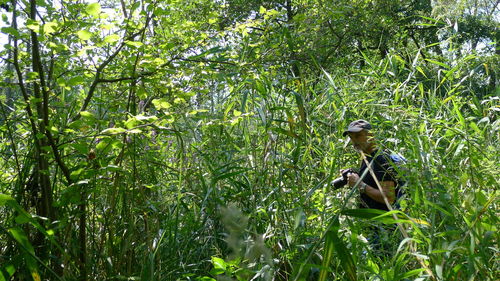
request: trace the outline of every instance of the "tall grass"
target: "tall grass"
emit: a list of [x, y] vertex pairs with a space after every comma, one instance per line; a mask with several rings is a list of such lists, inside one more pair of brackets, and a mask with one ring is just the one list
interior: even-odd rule
[[[80, 203], [80, 189], [86, 188], [88, 199], [88, 270], [91, 280], [235, 280], [373, 280], [432, 279], [418, 261], [422, 259], [436, 280], [498, 280], [498, 237], [497, 222], [499, 174], [499, 101], [494, 93], [475, 95], [474, 76], [466, 72], [477, 67], [469, 57], [439, 64], [427, 61], [416, 55], [412, 66], [393, 54], [379, 63], [369, 62], [367, 68], [327, 72], [308, 80], [262, 72], [243, 77], [242, 82], [228, 81], [235, 91], [218, 104], [201, 104], [195, 108], [182, 104], [166, 116], [160, 109], [146, 108], [144, 114], [157, 116], [150, 127], [114, 111], [117, 126], [127, 126], [128, 131], [94, 136], [90, 146], [98, 156], [95, 160], [88, 159], [88, 138], [62, 148], [77, 164], [72, 172], [79, 184], [67, 187], [57, 180], [58, 171], [53, 171], [58, 209], [65, 216], [50, 231], [29, 220], [14, 219], [22, 207], [12, 207], [12, 199], [0, 199], [3, 232], [0, 247], [5, 256], [0, 258], [3, 275], [8, 281], [14, 260], [18, 269], [25, 264], [47, 277], [52, 275], [47, 268], [56, 263], [64, 264], [63, 280], [74, 280], [78, 274], [78, 265], [71, 258], [78, 250], [74, 218], [80, 215], [74, 207]], [[358, 166], [360, 158], [341, 135], [348, 122], [361, 118], [369, 120], [374, 124], [379, 145], [399, 152], [408, 159], [406, 195], [401, 204], [402, 223], [410, 237], [403, 240], [396, 234], [388, 238], [395, 252], [385, 259], [372, 254], [364, 238], [370, 225], [386, 223], [388, 218], [366, 219], [366, 214], [348, 210], [357, 208], [355, 192], [345, 189], [333, 191], [329, 184], [341, 168]], [[2, 130], [2, 141], [3, 167], [1, 193], [13, 193], [22, 189], [9, 181], [26, 173], [16, 161], [29, 158], [29, 140], [22, 139], [23, 131]], [[36, 236], [39, 231], [43, 239], [52, 240], [51, 232], [65, 248], [61, 257], [46, 257], [37, 265], [37, 252], [24, 242]], [[109, 127], [109, 120], [99, 121], [99, 117], [83, 120], [99, 131]], [[22, 208], [31, 211], [36, 207], [24, 201]]]
[[[326, 73], [313, 89], [303, 85], [296, 88], [277, 90], [265, 76], [254, 80], [253, 103], [246, 102], [246, 112], [255, 112], [229, 128], [232, 138], [222, 131], [214, 138], [223, 140], [224, 154], [244, 162], [250, 170], [236, 173], [214, 188], [226, 189], [225, 200], [236, 202], [249, 217], [248, 233], [265, 233], [267, 244], [274, 252], [278, 277], [315, 278], [314, 268], [323, 268], [320, 261], [324, 253], [334, 257], [328, 269], [330, 277], [354, 279], [345, 275], [349, 255], [354, 257], [357, 279], [369, 279], [400, 280], [404, 278], [431, 278], [416, 260], [423, 260], [432, 273], [432, 278], [440, 280], [493, 280], [497, 278], [496, 211], [498, 160], [498, 100], [487, 95], [480, 101], [466, 85], [469, 78], [461, 73], [459, 67], [443, 70], [438, 66], [427, 64], [428, 77], [434, 72], [444, 73], [445, 77], [429, 78], [426, 85], [422, 84], [422, 73], [402, 63], [393, 56], [362, 73], [335, 75]], [[335, 231], [342, 240], [336, 254], [321, 248], [331, 243], [318, 239], [328, 232], [325, 228], [338, 213], [347, 191], [333, 192], [326, 183], [342, 167], [356, 166], [359, 159], [340, 136], [343, 129], [352, 119], [365, 118], [375, 124], [380, 145], [400, 152], [409, 160], [407, 176], [406, 197], [401, 203], [403, 212], [414, 222], [403, 224], [410, 232], [410, 240], [416, 243], [416, 251], [410, 251], [408, 240], [393, 238], [398, 250], [391, 258], [381, 260], [376, 257], [364, 254], [367, 246], [360, 238], [369, 222], [341, 215], [342, 224]], [[204, 151], [214, 151], [213, 147], [205, 146]], [[416, 58], [416, 62], [425, 64], [424, 60]], [[305, 264], [306, 274], [299, 270]], [[347, 206], [354, 209], [355, 203], [351, 202]], [[242, 169], [239, 163], [232, 169]], [[219, 156], [210, 159], [220, 159], [229, 160]]]

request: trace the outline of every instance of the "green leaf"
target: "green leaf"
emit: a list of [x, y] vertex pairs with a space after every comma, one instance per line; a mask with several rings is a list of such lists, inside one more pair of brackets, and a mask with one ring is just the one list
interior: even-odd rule
[[354, 217], [369, 219], [385, 214], [386, 212], [382, 210], [374, 209], [370, 209], [365, 208], [361, 209], [350, 209], [342, 210], [341, 214], [349, 216]]
[[81, 30], [77, 32], [78, 37], [82, 40], [85, 41], [86, 41], [90, 39], [92, 35], [92, 33], [86, 30]]
[[162, 99], [154, 99], [152, 102], [156, 109], [159, 110], [163, 109], [167, 109], [171, 107], [171, 104], [164, 98], [160, 98]]
[[32, 246], [27, 237], [22, 229], [15, 227], [14, 228], [10, 228], [8, 231], [17, 242], [23, 246], [25, 250], [34, 255], [35, 254], [33, 246]]
[[11, 196], [4, 194], [0, 194], [0, 206], [4, 206], [12, 202], [12, 201], [16, 202], [15, 201]]
[[23, 255], [27, 266], [34, 280], [36, 281], [40, 280], [38, 272], [36, 260], [34, 258], [35, 254], [34, 249], [32, 245], [29, 241], [26, 235], [22, 229], [17, 227], [8, 229], [8, 231], [11, 235], [22, 247], [24, 251], [29, 252]]
[[123, 128], [109, 128], [104, 130], [100, 133], [103, 134], [118, 134], [126, 132], [127, 130]]
[[72, 146], [71, 147], [80, 153], [86, 155], [90, 152], [89, 151], [88, 145], [81, 143], [74, 143], [70, 145]]
[[[43, 234], [55, 245], [61, 250], [60, 246], [54, 241], [53, 234], [51, 235], [27, 212], [19, 205], [15, 199], [8, 195], [0, 194], [0, 206], [6, 205], [17, 211], [18, 215], [15, 220], [19, 223], [23, 223], [27, 221], [37, 229]], [[7, 231], [13, 236], [13, 238], [17, 241], [24, 247], [27, 252], [33, 249], [22, 229], [18, 228], [12, 228]], [[28, 267], [32, 273], [37, 273], [36, 263], [31, 255], [26, 255], [25, 257]], [[32, 251], [32, 252], [34, 256], [34, 252]]]
[[31, 80], [39, 78], [39, 76], [38, 72], [28, 72], [26, 76], [27, 76], [27, 78]]
[[122, 171], [125, 170], [120, 167], [115, 165], [109, 165], [103, 168], [104, 170], [112, 172]]
[[88, 5], [87, 6], [85, 10], [87, 14], [92, 16], [94, 17], [98, 17], [101, 11], [101, 5], [98, 3], [92, 3]]
[[27, 28], [35, 32], [38, 32], [40, 27], [40, 25], [37, 21], [29, 19], [28, 18], [26, 25]]
[[423, 268], [418, 268], [420, 269], [415, 269], [407, 272], [402, 276], [401, 277], [402, 279], [407, 278], [409, 278], [413, 276], [417, 275], [426, 270]]
[[43, 25], [43, 33], [46, 34], [51, 34], [57, 31], [57, 26], [59, 25], [55, 22], [47, 22], [47, 23]]
[[138, 48], [144, 45], [142, 42], [134, 41], [125, 41], [125, 44], [129, 46]]
[[418, 71], [419, 72], [426, 78], [427, 78], [427, 76], [425, 72], [420, 66], [416, 66], [416, 68]]
[[120, 37], [120, 36], [116, 34], [111, 34], [113, 35], [109, 35], [104, 38], [104, 42], [107, 43], [114, 43], [118, 41], [119, 41]]
[[27, 216], [27, 214], [23, 213], [19, 214], [21, 215], [16, 216], [15, 220], [17, 224], [23, 224], [31, 221], [31, 217]]
[[87, 51], [91, 50], [96, 48], [96, 46], [86, 46], [82, 48], [77, 52], [77, 56], [83, 56], [87, 54]]
[[331, 228], [327, 232], [325, 238], [326, 238], [325, 243], [323, 257], [322, 269], [319, 276], [318, 280], [323, 281], [327, 280], [327, 275], [334, 253], [336, 253], [341, 265], [344, 269], [346, 273], [346, 279], [351, 280], [357, 280], [356, 265], [352, 256], [349, 250], [343, 241], [338, 235], [338, 231], [340, 226], [338, 216], [333, 223]]
[[81, 114], [80, 115], [85, 118], [91, 119], [95, 119], [95, 117], [93, 113], [87, 111], [83, 111], [79, 113]]
[[[158, 119], [156, 116], [150, 116], [138, 115], [128, 119], [125, 123], [125, 127], [128, 129], [131, 129], [142, 123], [146, 122], [150, 122], [154, 121]], [[137, 133], [137, 131], [133, 132], [131, 133]]]
[[133, 130], [129, 130], [128, 133], [129, 134], [141, 134], [142, 132], [142, 130], [138, 129], [131, 129]]
[[[14, 265], [10, 263], [9, 264], [5, 264], [1, 269], [0, 267], [0, 281], [6, 281], [11, 280], [11, 278], [14, 274], [16, 271], [16, 269]], [[5, 274], [2, 274], [3, 273]]]
[[81, 168], [77, 169], [73, 171], [72, 171], [70, 175], [73, 180], [77, 180], [78, 178], [85, 170], [84, 168]]
[[3, 27], [0, 29], [2, 33], [10, 35], [12, 35], [12, 36], [17, 38], [20, 37], [20, 34], [18, 30], [14, 28], [10, 27]]
[[204, 276], [205, 277], [200, 277], [196, 280], [203, 281], [216, 281], [216, 279], [210, 277]]
[[213, 182], [216, 182], [223, 179], [230, 178], [237, 175], [241, 174], [249, 170], [249, 168], [241, 168], [236, 171], [224, 173], [216, 176], [214, 177]]
[[136, 119], [140, 121], [146, 122], [150, 122], [154, 121], [158, 119], [156, 116], [150, 116], [139, 115], [135, 116]]
[[101, 139], [97, 145], [96, 146], [96, 150], [101, 151], [102, 151], [107, 148], [107, 147], [111, 145], [111, 139], [110, 137], [106, 137], [102, 139]]
[[293, 138], [299, 138], [299, 136], [293, 132], [278, 127], [274, 127], [272, 128], [271, 129], [271, 130], [277, 133], [282, 134], [289, 136]]
[[66, 85], [69, 86], [74, 86], [82, 84], [85, 82], [85, 78], [81, 76], [75, 76], [66, 81]]
[[446, 64], [435, 60], [429, 59], [424, 59], [427, 61], [440, 66], [444, 68], [450, 69], [451, 68], [450, 66]]
[[178, 91], [180, 92], [175, 92], [174, 95], [187, 101], [188, 100], [192, 97], [196, 95], [194, 94], [196, 93], [190, 92]]
[[136, 127], [139, 123], [139, 121], [134, 117], [132, 117], [128, 119], [125, 123], [125, 127], [128, 129], [130, 129]]
[[211, 260], [214, 267], [211, 271], [212, 274], [217, 275], [221, 274], [225, 272], [227, 268], [227, 264], [226, 263], [223, 259], [216, 257], [212, 257]]

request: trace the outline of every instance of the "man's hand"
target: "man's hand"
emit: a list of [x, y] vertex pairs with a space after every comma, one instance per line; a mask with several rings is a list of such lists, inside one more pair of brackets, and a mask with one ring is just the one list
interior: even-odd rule
[[[351, 187], [353, 187], [360, 179], [359, 175], [356, 173], [349, 173], [348, 176], [348, 185]], [[365, 193], [367, 185], [363, 182], [360, 182], [357, 186], [358, 189], [361, 194]]]
[[350, 172], [352, 173], [348, 173], [347, 177], [348, 179], [348, 184], [351, 188], [352, 187], [358, 182], [360, 178], [358, 174], [356, 173], [354, 173]]

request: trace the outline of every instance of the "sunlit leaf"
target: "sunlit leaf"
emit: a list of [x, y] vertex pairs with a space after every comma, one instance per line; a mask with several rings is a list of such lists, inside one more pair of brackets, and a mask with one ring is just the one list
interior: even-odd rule
[[430, 62], [436, 65], [440, 66], [444, 68], [448, 69], [452, 68], [450, 66], [442, 62], [435, 60], [430, 59], [426, 59], [426, 61]]
[[126, 132], [127, 130], [123, 128], [109, 128], [104, 130], [100, 133], [103, 134], [118, 134]]
[[86, 30], [81, 30], [77, 32], [78, 37], [82, 40], [85, 41], [86, 41], [90, 39], [92, 35], [92, 33]]
[[136, 118], [136, 119], [140, 121], [150, 122], [154, 121], [158, 119], [158, 117], [154, 116], [146, 116], [142, 115], [138, 115], [134, 117]]
[[113, 35], [109, 35], [104, 38], [104, 42], [107, 43], [114, 43], [118, 41], [119, 41], [120, 37], [120, 36], [116, 34], [111, 34]]
[[38, 32], [40, 28], [40, 26], [39, 22], [31, 19], [28, 19], [26, 23], [26, 27], [31, 30], [35, 32]]
[[211, 271], [212, 274], [217, 275], [224, 273], [226, 270], [227, 266], [224, 260], [220, 258], [216, 257], [212, 257], [211, 260], [214, 267]]
[[136, 126], [141, 123], [134, 117], [132, 117], [128, 119], [125, 123], [125, 127], [128, 129], [130, 129]]
[[85, 118], [93, 118], [91, 119], [95, 118], [94, 114], [90, 112], [86, 111], [82, 111], [81, 113], [80, 111], [80, 115]]
[[142, 42], [134, 41], [125, 41], [125, 44], [132, 47], [138, 48], [144, 45]]
[[0, 193], [0, 206], [5, 206], [7, 203], [15, 201], [11, 196], [4, 194]]
[[101, 11], [101, 7], [99, 3], [97, 1], [96, 3], [92, 3], [88, 5], [87, 6], [85, 10], [87, 14], [88, 14], [94, 17], [98, 17]]
[[43, 33], [46, 34], [51, 34], [57, 31], [57, 26], [59, 25], [55, 22], [48, 22], [43, 25]]
[[171, 104], [164, 98], [160, 98], [162, 99], [154, 99], [152, 102], [156, 109], [158, 110], [167, 109], [171, 107]]

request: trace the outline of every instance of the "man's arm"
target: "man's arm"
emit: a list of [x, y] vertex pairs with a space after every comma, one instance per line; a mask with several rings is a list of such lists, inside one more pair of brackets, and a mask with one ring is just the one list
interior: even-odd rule
[[[366, 184], [362, 182], [358, 185], [364, 193], [374, 200], [380, 203], [385, 203], [383, 196], [381, 192], [377, 186], [373, 187]], [[393, 204], [395, 200], [395, 181], [380, 181], [381, 188], [388, 200], [390, 204]], [[358, 174], [350, 173], [348, 176], [348, 182], [349, 186], [353, 187], [360, 178]], [[364, 184], [364, 189], [363, 187]]]
[[[379, 182], [381, 186], [383, 192], [390, 204], [393, 204], [395, 201], [395, 183], [392, 181], [381, 181], [383, 182]], [[373, 187], [363, 183], [359, 184], [361, 185], [365, 184], [364, 193], [374, 200], [380, 203], [385, 203], [383, 196], [381, 192], [378, 187]]]

